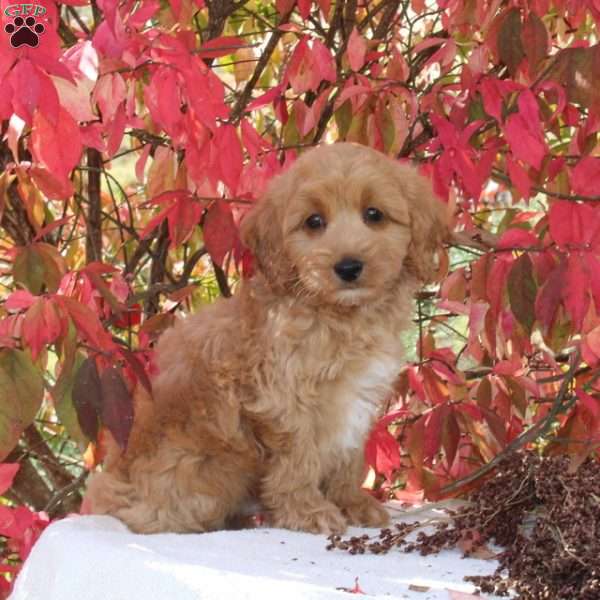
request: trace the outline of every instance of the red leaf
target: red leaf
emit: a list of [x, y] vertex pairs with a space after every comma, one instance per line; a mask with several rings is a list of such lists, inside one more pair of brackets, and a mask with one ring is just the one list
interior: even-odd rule
[[63, 306], [73, 321], [80, 335], [91, 345], [98, 349], [111, 350], [115, 347], [110, 335], [103, 328], [98, 316], [92, 312], [89, 308], [81, 303], [76, 299], [64, 296], [55, 296], [56, 302]]
[[99, 417], [101, 413], [103, 403], [100, 379], [95, 360], [90, 357], [83, 361], [75, 376], [72, 393], [73, 404], [75, 408], [79, 424], [83, 433], [92, 441], [96, 441], [99, 427]]
[[543, 21], [534, 12], [530, 12], [528, 17], [523, 24], [521, 36], [524, 52], [528, 59], [530, 73], [535, 73], [539, 64], [546, 56], [548, 52], [548, 33]]
[[217, 143], [221, 176], [223, 181], [233, 195], [236, 193], [242, 170], [243, 162], [243, 155], [240, 143], [235, 128], [231, 125], [225, 124], [218, 128], [217, 132]]
[[515, 75], [518, 68], [525, 55], [521, 39], [521, 23], [520, 12], [518, 8], [510, 8], [504, 14], [497, 37], [497, 45], [500, 58], [510, 71], [511, 75]]
[[104, 370], [100, 378], [100, 383], [102, 395], [102, 421], [111, 433], [122, 450], [126, 449], [134, 417], [133, 400], [132, 396], [127, 387], [119, 370], [113, 367], [110, 367]]
[[425, 416], [423, 444], [423, 456], [425, 460], [433, 459], [440, 450], [442, 439], [442, 428], [447, 410], [447, 404], [440, 404]]
[[295, 48], [286, 71], [286, 76], [289, 80], [292, 86], [293, 91], [299, 94], [311, 90], [316, 89], [321, 79], [320, 72], [311, 48], [308, 45], [308, 37], [303, 37]]
[[562, 286], [562, 295], [565, 307], [571, 316], [573, 324], [574, 330], [580, 330], [582, 326], [584, 317], [587, 311], [589, 304], [588, 281], [581, 260], [577, 255], [569, 256], [568, 264]]
[[367, 47], [365, 40], [358, 31], [356, 27], [354, 27], [350, 35], [346, 52], [350, 68], [354, 71], [359, 71], [364, 64]]
[[586, 156], [581, 159], [571, 171], [571, 183], [574, 192], [583, 196], [598, 196], [600, 188], [600, 158]]
[[71, 116], [61, 107], [59, 112], [58, 125], [54, 125], [39, 111], [35, 112], [31, 137], [32, 141], [31, 147], [34, 159], [45, 166], [48, 170], [63, 180], [67, 179], [71, 171], [78, 163], [82, 149], [79, 128]]
[[284, 89], [283, 83], [275, 86], [265, 93], [258, 97], [248, 104], [247, 110], [251, 111], [270, 103], [281, 95]]
[[594, 397], [588, 394], [581, 388], [576, 388], [576, 394], [585, 410], [589, 414], [590, 418], [593, 423], [600, 423], [600, 400], [598, 397]]
[[0, 465], [0, 495], [1, 495], [12, 486], [13, 480], [21, 465], [17, 463], [4, 463]]
[[[505, 126], [505, 136], [515, 157], [524, 162], [532, 166], [537, 170], [541, 170], [541, 163], [547, 152], [545, 144], [539, 135], [537, 135], [531, 131], [525, 118], [520, 114], [513, 114], [508, 117]], [[539, 127], [539, 119], [537, 123]]]
[[450, 410], [444, 419], [442, 437], [442, 443], [448, 467], [453, 464], [457, 454], [461, 435], [460, 428], [453, 410]]
[[547, 329], [551, 328], [561, 299], [561, 295], [565, 281], [565, 264], [562, 263], [552, 271], [538, 293], [535, 305], [535, 312], [537, 320]]
[[199, 202], [195, 200], [187, 193], [181, 196], [167, 212], [169, 235], [173, 247], [179, 246], [187, 240], [193, 232], [194, 228], [198, 225], [203, 211], [203, 207]]
[[510, 179], [513, 185], [518, 191], [523, 198], [528, 199], [530, 196], [530, 191], [531, 183], [527, 171], [516, 162], [512, 160], [508, 155], [506, 159]]
[[600, 211], [587, 204], [577, 204], [566, 201], [557, 201], [552, 204], [549, 215], [550, 234], [556, 243], [563, 248], [572, 245], [580, 248], [597, 243], [600, 232]]
[[271, 144], [261, 136], [247, 119], [242, 119], [240, 123], [242, 142], [248, 153], [254, 162], [262, 151], [268, 151], [272, 149]]
[[125, 109], [125, 105], [123, 102], [119, 107], [113, 120], [108, 124], [106, 129], [108, 134], [106, 153], [110, 158], [116, 153], [120, 146], [123, 139], [127, 119]]
[[74, 219], [74, 214], [66, 217], [58, 219], [47, 225], [39, 230], [34, 239], [36, 242], [41, 240], [45, 236], [59, 227], [68, 223]]
[[392, 479], [394, 470], [398, 469], [401, 465], [400, 454], [397, 441], [389, 432], [386, 426], [381, 426], [378, 424], [371, 433], [367, 441], [365, 448], [365, 459], [367, 463], [374, 468], [376, 472], [383, 474], [388, 480]]
[[529, 231], [519, 228], [512, 228], [505, 231], [496, 245], [496, 249], [529, 248], [539, 246], [539, 241], [535, 235]]
[[14, 91], [13, 98], [13, 111], [28, 124], [32, 123], [34, 112], [38, 105], [41, 85], [39, 75], [39, 70], [26, 58], [22, 58], [18, 64], [18, 68], [13, 68], [9, 74], [8, 79]]
[[222, 36], [205, 42], [196, 52], [200, 58], [216, 58], [232, 54], [239, 48], [244, 47], [244, 43], [240, 38], [231, 36]]
[[497, 84], [497, 80], [492, 78], [486, 77], [480, 84], [479, 88], [482, 98], [485, 111], [499, 122], [502, 120], [502, 111], [503, 99]]
[[61, 334], [65, 328], [64, 316], [58, 313], [58, 308], [51, 299], [39, 298], [28, 310], [23, 321], [22, 328], [22, 335], [25, 345], [31, 350], [32, 358], [35, 360], [41, 350], [49, 344], [53, 343]]
[[298, 0], [297, 5], [298, 3], [298, 8], [301, 18], [306, 20], [309, 16], [312, 3], [312, 0]]
[[502, 308], [502, 302], [504, 293], [506, 289], [506, 279], [510, 270], [513, 261], [510, 257], [506, 257], [499, 255], [493, 262], [487, 278], [487, 293], [490, 303], [490, 307], [495, 319], [498, 318]]
[[215, 264], [221, 266], [227, 253], [232, 249], [237, 238], [238, 234], [233, 218], [230, 206], [225, 202], [221, 200], [217, 200], [209, 209], [205, 217], [203, 225], [204, 242], [207, 250]]
[[327, 19], [328, 17], [331, 4], [331, 0], [317, 0], [317, 2], [323, 14], [323, 16]]
[[597, 313], [600, 314], [600, 261], [593, 253], [589, 252], [584, 255], [584, 263], [589, 280], [592, 296], [593, 297]]

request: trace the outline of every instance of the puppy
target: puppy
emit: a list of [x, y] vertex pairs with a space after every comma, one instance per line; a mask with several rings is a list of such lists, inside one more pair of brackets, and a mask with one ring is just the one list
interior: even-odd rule
[[265, 196], [242, 221], [241, 236], [256, 258], [256, 275], [242, 283], [238, 293], [180, 321], [162, 336], [156, 348], [159, 373], [154, 380], [152, 400], [141, 389], [136, 392], [136, 417], [127, 451], [123, 455], [113, 446], [103, 471], [90, 480], [87, 500], [92, 512], [117, 516], [136, 532], [203, 532], [224, 527], [242, 513], [247, 502], [259, 500], [272, 526], [312, 532], [343, 532], [348, 525], [383, 526], [389, 520], [385, 509], [360, 487], [364, 474], [364, 442], [402, 366], [401, 333], [410, 322], [414, 290], [434, 272], [434, 255], [446, 231], [443, 205], [435, 199], [428, 181], [411, 168], [366, 147], [342, 142], [308, 150], [285, 172], [273, 179]]

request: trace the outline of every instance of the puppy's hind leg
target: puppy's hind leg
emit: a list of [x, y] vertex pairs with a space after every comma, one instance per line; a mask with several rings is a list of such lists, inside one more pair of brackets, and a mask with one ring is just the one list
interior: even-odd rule
[[109, 472], [96, 474], [88, 486], [91, 512], [112, 515], [120, 519], [133, 531], [139, 533], [176, 532], [184, 533], [209, 531], [225, 527], [227, 519], [238, 512], [239, 507], [244, 501], [251, 486], [252, 469], [248, 467], [247, 458], [235, 453], [212, 455], [191, 454], [189, 449], [163, 444], [153, 456], [139, 456], [128, 466], [127, 473]]

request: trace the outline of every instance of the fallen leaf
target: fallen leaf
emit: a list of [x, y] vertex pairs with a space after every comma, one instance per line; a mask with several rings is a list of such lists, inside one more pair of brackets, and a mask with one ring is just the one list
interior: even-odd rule
[[481, 600], [481, 596], [463, 592], [447, 589], [449, 596], [450, 600], [470, 600], [474, 599]]
[[359, 579], [357, 576], [355, 579], [355, 584], [352, 588], [342, 587], [337, 587], [336, 590], [348, 592], [347, 593], [366, 595], [366, 594], [360, 587], [359, 583]]
[[422, 592], [426, 592], [430, 590], [430, 586], [424, 586], [420, 585], [410, 584], [407, 588], [412, 591]]

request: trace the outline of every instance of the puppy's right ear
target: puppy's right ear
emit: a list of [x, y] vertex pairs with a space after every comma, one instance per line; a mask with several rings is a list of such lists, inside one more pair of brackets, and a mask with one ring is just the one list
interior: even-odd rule
[[257, 270], [263, 273], [271, 283], [275, 283], [285, 277], [283, 240], [281, 209], [278, 205], [273, 186], [270, 186], [266, 193], [244, 217], [240, 225], [240, 235], [242, 243], [251, 251], [255, 258]]

